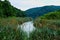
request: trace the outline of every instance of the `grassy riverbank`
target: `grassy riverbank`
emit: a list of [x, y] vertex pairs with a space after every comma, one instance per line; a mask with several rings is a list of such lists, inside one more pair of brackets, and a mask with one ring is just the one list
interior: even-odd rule
[[0, 40], [27, 40], [27, 34], [20, 29], [16, 30], [15, 30], [12, 28], [8, 26], [6, 27], [7, 26], [4, 27], [0, 26]]
[[51, 12], [47, 14], [43, 14], [45, 15], [39, 17], [34, 20], [34, 25], [37, 29], [38, 30], [34, 30], [30, 35], [30, 39], [33, 40], [60, 40], [60, 10], [52, 12]]
[[7, 18], [0, 18], [0, 25], [7, 26], [7, 25], [10, 26], [10, 25], [13, 26], [14, 25], [15, 26], [19, 24], [20, 25], [24, 23], [25, 22], [31, 21], [33, 19], [26, 17], [22, 18], [24, 17], [9, 17]]
[[60, 40], [60, 20], [56, 19], [49, 19], [51, 20], [45, 19], [39, 19], [41, 18], [37, 19], [34, 21], [34, 25], [37, 29], [32, 32], [31, 31], [30, 38], [32, 40]]
[[45, 28], [38, 28], [32, 32], [30, 34], [30, 40], [60, 40], [60, 30], [54, 30], [47, 27], [43, 27]]
[[33, 19], [25, 17], [24, 18], [20, 17], [9, 17], [7, 18], [0, 18], [0, 40], [27, 40], [28, 39], [27, 34], [27, 33], [22, 31], [20, 28], [18, 29], [17, 30], [18, 24], [20, 25], [24, 23], [25, 22], [31, 21]]
[[42, 27], [47, 27], [53, 29], [60, 29], [60, 20], [49, 20], [45, 19], [41, 19], [39, 20], [35, 20], [34, 23], [35, 27], [41, 28]]

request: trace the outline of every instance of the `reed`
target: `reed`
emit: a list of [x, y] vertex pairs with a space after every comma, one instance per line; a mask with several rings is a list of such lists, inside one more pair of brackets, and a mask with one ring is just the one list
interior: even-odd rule
[[60, 30], [53, 30], [46, 27], [44, 28], [38, 28], [32, 32], [30, 34], [30, 38], [28, 39], [33, 40], [60, 40]]

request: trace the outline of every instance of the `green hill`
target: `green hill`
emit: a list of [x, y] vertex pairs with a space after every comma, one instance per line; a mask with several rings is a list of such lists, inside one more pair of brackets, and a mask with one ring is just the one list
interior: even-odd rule
[[29, 17], [36, 18], [45, 14], [50, 13], [48, 12], [53, 12], [57, 10], [60, 10], [60, 6], [51, 5], [49, 6], [45, 6], [39, 7], [31, 8], [25, 11], [27, 16]]
[[13, 16], [20, 17], [24, 17], [25, 15], [24, 11], [19, 10], [21, 9], [17, 9], [17, 8], [12, 6], [8, 0], [1, 1], [1, 0], [0, 1], [0, 17], [6, 17]]
[[50, 12], [42, 16], [39, 17], [42, 19], [60, 19], [60, 10], [56, 10], [58, 11]]

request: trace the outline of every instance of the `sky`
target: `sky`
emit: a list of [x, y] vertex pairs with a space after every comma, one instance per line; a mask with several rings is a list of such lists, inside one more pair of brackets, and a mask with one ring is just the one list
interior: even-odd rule
[[9, 0], [13, 6], [17, 8], [25, 11], [26, 10], [31, 8], [44, 6], [49, 5], [57, 5], [55, 6], [60, 5], [60, 0]]

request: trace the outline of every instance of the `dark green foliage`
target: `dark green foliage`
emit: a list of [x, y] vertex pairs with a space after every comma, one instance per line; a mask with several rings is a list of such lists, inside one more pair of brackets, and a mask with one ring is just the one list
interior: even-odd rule
[[25, 17], [25, 13], [22, 11], [12, 6], [8, 0], [4, 0], [6, 1], [0, 1], [0, 17], [9, 17], [13, 16], [18, 17]]

